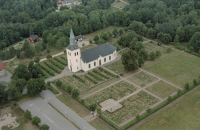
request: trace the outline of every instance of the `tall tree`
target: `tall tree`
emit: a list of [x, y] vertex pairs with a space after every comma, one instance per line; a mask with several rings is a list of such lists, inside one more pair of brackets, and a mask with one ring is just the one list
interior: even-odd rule
[[32, 96], [35, 96], [41, 92], [45, 89], [47, 89], [45, 87], [45, 83], [43, 79], [39, 78], [35, 79], [32, 79], [27, 82], [27, 93]]
[[139, 64], [138, 64], [137, 60], [138, 56], [136, 52], [132, 50], [128, 50], [126, 53], [123, 53], [122, 58], [122, 64], [124, 65], [125, 69], [130, 70], [128, 71], [133, 70], [137, 69]]

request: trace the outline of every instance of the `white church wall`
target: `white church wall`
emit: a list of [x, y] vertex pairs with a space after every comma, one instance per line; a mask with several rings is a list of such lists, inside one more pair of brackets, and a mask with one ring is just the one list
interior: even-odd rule
[[66, 49], [67, 53], [68, 67], [69, 70], [73, 72], [77, 72], [77, 71], [81, 70], [81, 61], [80, 57], [81, 57], [80, 49], [77, 49], [73, 51], [71, 51], [68, 49]]

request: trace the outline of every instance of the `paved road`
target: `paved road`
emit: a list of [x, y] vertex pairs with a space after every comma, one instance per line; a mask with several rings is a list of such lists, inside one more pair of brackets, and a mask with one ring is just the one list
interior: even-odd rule
[[97, 130], [93, 127], [86, 121], [78, 115], [68, 107], [59, 100], [56, 97], [53, 93], [48, 90], [44, 90], [46, 91], [43, 91], [40, 95], [45, 98], [46, 102], [49, 102], [50, 103], [55, 107], [63, 114], [73, 122], [80, 128], [84, 130]]
[[78, 129], [74, 126], [67, 120], [62, 116], [53, 108], [49, 105], [47, 104], [46, 100], [43, 99], [39, 97], [24, 103], [19, 106], [24, 110], [29, 109], [27, 110], [31, 111], [32, 116], [37, 116], [41, 119], [41, 123], [39, 125], [43, 124], [47, 124], [50, 128], [50, 130], [76, 130]]

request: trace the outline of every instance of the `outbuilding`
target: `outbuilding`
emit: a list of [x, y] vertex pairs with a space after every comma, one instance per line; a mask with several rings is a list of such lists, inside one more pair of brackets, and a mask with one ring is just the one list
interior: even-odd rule
[[29, 42], [34, 43], [38, 41], [39, 41], [39, 37], [36, 35], [31, 35], [29, 39], [28, 40]]
[[6, 71], [5, 67], [3, 63], [0, 63], [0, 77], [3, 76], [7, 75], [6, 72]]

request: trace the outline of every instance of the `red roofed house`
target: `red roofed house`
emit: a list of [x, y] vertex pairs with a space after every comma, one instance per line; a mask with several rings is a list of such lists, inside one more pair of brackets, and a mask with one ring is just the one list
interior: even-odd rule
[[31, 35], [29, 39], [28, 40], [29, 42], [34, 43], [38, 41], [39, 39], [40, 38], [36, 35]]
[[56, 3], [61, 4], [62, 4], [62, 1], [60, 0]]
[[0, 63], [0, 76], [2, 76], [6, 75], [6, 71], [5, 67], [3, 63]]

